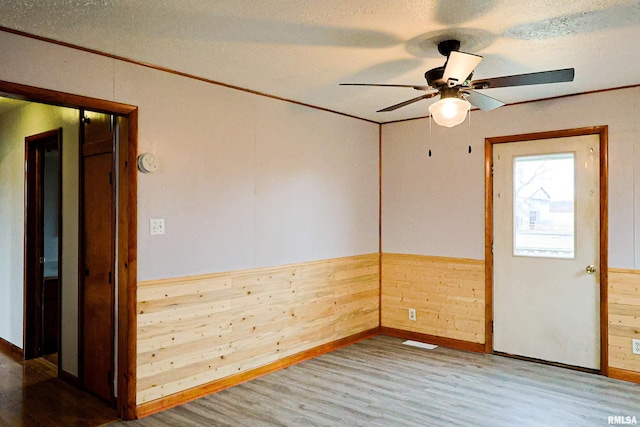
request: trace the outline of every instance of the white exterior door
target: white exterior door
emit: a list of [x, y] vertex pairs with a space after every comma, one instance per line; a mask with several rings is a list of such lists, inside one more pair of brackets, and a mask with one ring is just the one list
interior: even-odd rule
[[600, 369], [600, 322], [599, 245], [600, 240], [599, 199], [599, 134], [497, 144], [493, 145], [493, 242], [494, 246], [493, 309], [493, 351], [592, 369]]

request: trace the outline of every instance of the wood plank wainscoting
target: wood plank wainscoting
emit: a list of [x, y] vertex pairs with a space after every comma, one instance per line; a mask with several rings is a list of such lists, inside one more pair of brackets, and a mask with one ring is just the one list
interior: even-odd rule
[[[484, 352], [485, 328], [485, 273], [484, 260], [462, 259], [415, 255], [382, 253], [381, 261], [382, 270], [381, 279], [382, 307], [381, 332], [391, 335], [414, 339], [422, 338], [436, 344], [473, 351]], [[416, 309], [417, 318], [414, 322], [408, 319], [408, 308]]]
[[138, 286], [137, 323], [137, 416], [142, 417], [250, 379], [377, 333], [379, 322], [379, 303], [380, 285], [378, 253], [267, 268], [140, 282]]
[[608, 351], [609, 377], [640, 383], [640, 355], [632, 354], [631, 339], [640, 339], [640, 270], [633, 270], [609, 268], [608, 273]]

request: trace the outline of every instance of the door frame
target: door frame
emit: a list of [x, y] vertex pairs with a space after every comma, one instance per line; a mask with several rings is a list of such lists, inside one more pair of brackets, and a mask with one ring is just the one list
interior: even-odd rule
[[137, 169], [138, 123], [138, 106], [104, 100], [4, 81], [0, 80], [0, 95], [11, 98], [77, 109], [84, 109], [111, 114], [123, 119], [127, 131], [119, 140], [119, 158], [117, 168], [121, 178], [118, 182], [118, 230], [116, 241], [118, 252], [117, 264], [118, 284], [118, 315], [116, 320], [118, 327], [117, 373], [118, 379], [117, 412], [120, 417], [127, 419], [134, 419], [136, 415], [136, 335], [137, 321], [136, 317], [137, 289]]
[[600, 237], [599, 241], [600, 257], [599, 261], [600, 299], [600, 374], [607, 376], [608, 372], [608, 247], [608, 125], [589, 127], [485, 138], [485, 353], [494, 353], [493, 346], [493, 235], [493, 146], [497, 144], [598, 134], [600, 150], [599, 157], [599, 176], [600, 198], [599, 202], [600, 224]]
[[[40, 347], [42, 343], [42, 317], [41, 308], [43, 302], [37, 292], [39, 288], [37, 281], [43, 286], [43, 277], [39, 260], [34, 256], [42, 247], [44, 243], [42, 238], [44, 213], [42, 189], [44, 169], [42, 150], [46, 149], [49, 145], [56, 145], [58, 168], [58, 177], [56, 181], [58, 189], [58, 210], [57, 214], [58, 240], [58, 255], [62, 257], [61, 178], [62, 174], [61, 163], [61, 154], [62, 128], [58, 128], [25, 137], [25, 205], [24, 234], [24, 293], [23, 304], [24, 308], [23, 325], [23, 356], [25, 360], [40, 356]], [[61, 270], [58, 266], [58, 311], [60, 314], [60, 284]], [[58, 322], [58, 347], [60, 347], [60, 322]], [[56, 369], [60, 370], [60, 357]], [[38, 269], [39, 273], [34, 273]]]

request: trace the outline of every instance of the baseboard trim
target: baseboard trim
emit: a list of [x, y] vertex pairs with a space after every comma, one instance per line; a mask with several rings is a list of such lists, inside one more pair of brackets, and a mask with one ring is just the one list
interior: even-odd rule
[[59, 379], [71, 385], [76, 388], [80, 388], [80, 383], [78, 377], [74, 376], [74, 375], [62, 370], [63, 369], [59, 369], [58, 372], [58, 379]]
[[6, 340], [2, 338], [0, 338], [0, 350], [21, 360], [25, 359], [24, 358], [24, 353], [22, 349]]
[[608, 372], [608, 376], [614, 379], [632, 382], [640, 384], [640, 373], [638, 372], [621, 369], [617, 368], [609, 367]]
[[264, 366], [215, 381], [177, 393], [146, 403], [136, 406], [136, 418], [142, 418], [200, 398], [205, 396], [243, 383], [296, 364], [322, 355], [371, 337], [378, 335], [380, 328], [375, 328], [334, 341], [293, 355]]
[[485, 352], [485, 343], [477, 343], [455, 339], [436, 336], [415, 332], [386, 327], [380, 327], [379, 332], [381, 334], [409, 340], [413, 340], [432, 344], [454, 349], [481, 353]]

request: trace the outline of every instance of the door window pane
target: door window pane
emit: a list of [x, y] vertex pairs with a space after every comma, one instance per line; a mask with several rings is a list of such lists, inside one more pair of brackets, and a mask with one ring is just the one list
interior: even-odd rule
[[575, 202], [575, 155], [571, 153], [514, 157], [514, 255], [522, 256], [562, 258], [574, 258], [575, 236], [575, 216], [574, 212]]

